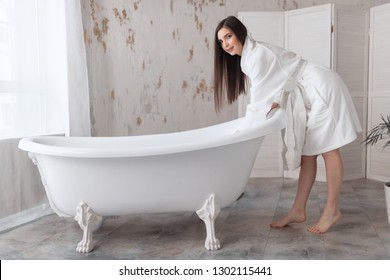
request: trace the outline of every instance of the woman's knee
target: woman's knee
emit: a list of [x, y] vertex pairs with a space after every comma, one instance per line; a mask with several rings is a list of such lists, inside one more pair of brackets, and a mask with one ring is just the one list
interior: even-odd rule
[[301, 162], [316, 162], [318, 156], [316, 155], [309, 156], [303, 155], [301, 157]]
[[329, 158], [337, 158], [341, 159], [341, 156], [340, 149], [336, 149], [328, 152], [323, 153], [322, 156], [325, 159], [323, 160], [327, 160]]

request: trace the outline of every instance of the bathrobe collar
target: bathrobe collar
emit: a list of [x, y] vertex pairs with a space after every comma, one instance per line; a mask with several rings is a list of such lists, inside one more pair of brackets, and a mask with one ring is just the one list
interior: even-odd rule
[[243, 49], [242, 47], [241, 60], [241, 69], [244, 65], [244, 63], [243, 62], [247, 60], [250, 57], [251, 51], [252, 50], [254, 49], [256, 45], [256, 41], [254, 40], [250, 34], [248, 34], [244, 42]]

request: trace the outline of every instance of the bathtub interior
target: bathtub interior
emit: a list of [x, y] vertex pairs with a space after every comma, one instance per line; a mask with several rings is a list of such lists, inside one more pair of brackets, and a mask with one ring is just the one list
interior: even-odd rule
[[139, 156], [165, 154], [209, 148], [240, 142], [264, 136], [278, 131], [286, 126], [286, 116], [284, 110], [277, 110], [273, 116], [243, 131], [236, 132], [244, 118], [240, 118], [235, 120], [203, 128], [179, 132], [136, 136], [110, 137], [37, 137], [22, 139], [18, 146], [22, 149], [38, 153], [63, 156], [84, 157], [118, 157]]

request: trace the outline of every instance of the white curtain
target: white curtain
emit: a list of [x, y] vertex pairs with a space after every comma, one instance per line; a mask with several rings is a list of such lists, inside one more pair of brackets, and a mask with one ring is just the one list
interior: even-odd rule
[[66, 15], [65, 20], [66, 26], [68, 69], [68, 96], [69, 106], [68, 127], [67, 134], [73, 136], [90, 136], [91, 131], [90, 124], [89, 97], [88, 78], [84, 40], [80, 0], [73, 0], [69, 1], [65, 0], [65, 9]]
[[0, 0], [0, 138], [11, 138], [35, 135], [64, 134], [68, 136], [90, 136], [90, 128], [88, 82], [80, 4], [78, 0]]

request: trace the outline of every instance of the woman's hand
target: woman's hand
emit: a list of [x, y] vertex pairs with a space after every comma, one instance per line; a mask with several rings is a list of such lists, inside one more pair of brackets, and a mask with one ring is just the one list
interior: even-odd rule
[[280, 107], [281, 106], [277, 103], [273, 102], [270, 110], [268, 111], [267, 116], [269, 115], [272, 110]]

